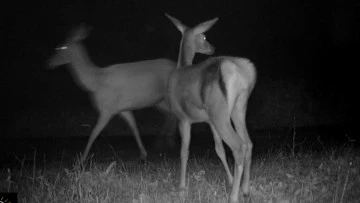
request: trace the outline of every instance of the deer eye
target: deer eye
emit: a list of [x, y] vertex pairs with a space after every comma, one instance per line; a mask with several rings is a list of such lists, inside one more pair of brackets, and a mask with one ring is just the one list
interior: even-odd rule
[[56, 50], [65, 50], [69, 47], [65, 46], [59, 46], [61, 47], [57, 47]]

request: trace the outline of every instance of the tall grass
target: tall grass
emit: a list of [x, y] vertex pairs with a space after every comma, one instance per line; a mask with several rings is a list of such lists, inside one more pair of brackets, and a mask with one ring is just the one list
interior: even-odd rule
[[[206, 155], [201, 157], [192, 157], [189, 162], [189, 167], [187, 179], [188, 187], [184, 198], [179, 195], [178, 187], [179, 173], [179, 159], [170, 159], [165, 157], [161, 159], [146, 162], [130, 161], [125, 162], [116, 157], [113, 161], [105, 161], [90, 159], [85, 165], [81, 164], [80, 159], [76, 158], [70, 167], [66, 167], [60, 162], [49, 164], [36, 164], [36, 160], [27, 164], [19, 158], [18, 164], [12, 168], [2, 169], [0, 175], [0, 192], [17, 192], [20, 202], [130, 202], [134, 203], [141, 202], [226, 202], [228, 197], [230, 187], [226, 181], [226, 175], [220, 160]], [[243, 200], [245, 202], [357, 202], [360, 198], [360, 153], [350, 146], [337, 148], [329, 149], [320, 153], [301, 151], [295, 153], [280, 149], [274, 150], [263, 156], [254, 159], [252, 168], [251, 183], [251, 197]], [[34, 160], [36, 155], [34, 150]]]

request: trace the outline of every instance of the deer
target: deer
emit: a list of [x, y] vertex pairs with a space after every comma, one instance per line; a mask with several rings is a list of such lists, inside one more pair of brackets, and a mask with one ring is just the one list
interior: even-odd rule
[[[248, 196], [250, 192], [250, 172], [252, 152], [253, 145], [249, 136], [246, 126], [246, 112], [248, 99], [256, 83], [256, 70], [254, 65], [249, 59], [237, 57], [223, 56], [211, 57], [197, 64], [191, 64], [196, 53], [208, 54], [209, 55], [214, 52], [214, 47], [207, 41], [204, 33], [210, 29], [219, 18], [215, 18], [199, 24], [192, 28], [185, 25], [177, 19], [165, 13], [166, 17], [172, 22], [182, 35], [176, 69], [171, 72], [168, 80], [168, 98], [171, 111], [178, 117], [178, 126], [181, 137], [181, 146], [180, 191], [186, 190], [186, 174], [190, 140], [191, 134], [191, 124], [203, 122], [207, 122], [210, 126], [215, 144], [215, 151], [223, 164], [227, 175], [228, 181], [232, 188], [229, 199], [231, 203], [239, 202], [239, 198], [240, 182], [242, 192], [244, 196]], [[222, 140], [228, 145], [232, 152], [234, 159], [234, 175], [233, 177], [228, 165]], [[232, 120], [234, 127], [230, 124]]]
[[130, 127], [140, 151], [140, 160], [146, 160], [147, 152], [142, 141], [132, 111], [148, 107], [155, 107], [167, 116], [167, 122], [174, 126], [174, 131], [176, 124], [176, 117], [170, 113], [170, 110], [165, 97], [167, 86], [167, 80], [169, 75], [176, 67], [175, 62], [168, 59], [163, 58], [126, 63], [116, 64], [105, 67], [99, 67], [92, 62], [89, 57], [83, 42], [91, 28], [81, 25], [71, 31], [64, 44], [56, 48], [56, 53], [48, 60], [48, 67], [53, 68], [68, 64], [73, 77], [79, 86], [84, 90], [88, 92], [93, 105], [99, 114], [96, 124], [91, 133], [84, 151], [81, 157], [81, 162], [85, 161], [94, 142], [111, 118], [116, 114], [122, 117]]

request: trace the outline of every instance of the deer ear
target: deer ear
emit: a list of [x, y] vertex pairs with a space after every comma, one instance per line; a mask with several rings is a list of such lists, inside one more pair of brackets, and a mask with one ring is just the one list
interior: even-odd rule
[[84, 33], [87, 37], [88, 35], [91, 31], [93, 28], [92, 26], [85, 24], [83, 24]]
[[165, 12], [165, 16], [171, 20], [172, 22], [182, 34], [184, 33], [187, 28], [187, 26], [186, 26], [180, 22], [180, 21], [175, 18], [171, 16], [166, 13]]
[[84, 23], [81, 24], [73, 30], [72, 34], [71, 36], [72, 40], [76, 41], [80, 41], [86, 39], [88, 35], [88, 34], [92, 29], [92, 27], [87, 25]]
[[215, 18], [199, 24], [194, 28], [194, 32], [197, 34], [203, 33], [207, 31], [218, 21], [218, 17]]

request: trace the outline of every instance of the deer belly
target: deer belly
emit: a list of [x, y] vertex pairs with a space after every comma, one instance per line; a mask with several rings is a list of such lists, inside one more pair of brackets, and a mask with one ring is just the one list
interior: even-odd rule
[[[133, 87], [134, 88], [128, 88], [116, 91], [113, 91], [107, 99], [110, 101], [116, 102], [117, 108], [117, 109], [126, 110], [140, 109], [141, 108], [149, 107], [153, 106], [161, 101], [162, 101], [164, 96], [162, 92], [158, 91], [151, 91], [150, 89], [146, 89]], [[115, 99], [109, 99], [109, 97], [113, 97]]]
[[200, 122], [204, 122], [208, 120], [208, 115], [205, 109], [203, 108], [202, 108], [189, 100], [187, 100], [183, 98], [183, 99], [177, 101], [177, 104], [176, 104], [174, 109], [176, 114], [180, 119], [184, 119], [188, 120], [192, 123]]

